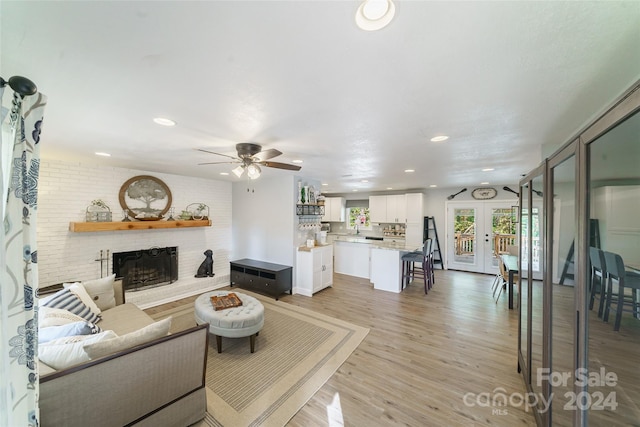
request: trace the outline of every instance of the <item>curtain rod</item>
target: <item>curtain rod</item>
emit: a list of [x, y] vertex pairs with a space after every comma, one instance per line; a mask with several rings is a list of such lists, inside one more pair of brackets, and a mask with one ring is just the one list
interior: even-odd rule
[[33, 95], [37, 92], [37, 86], [32, 81], [27, 78], [20, 76], [11, 76], [7, 82], [0, 76], [0, 87], [4, 87], [8, 84], [12, 89], [22, 97]]

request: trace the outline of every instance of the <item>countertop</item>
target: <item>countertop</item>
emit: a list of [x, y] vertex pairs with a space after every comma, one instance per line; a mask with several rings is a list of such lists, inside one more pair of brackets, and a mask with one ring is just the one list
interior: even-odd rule
[[373, 248], [393, 250], [410, 251], [416, 250], [420, 248], [418, 248], [412, 245], [407, 246], [404, 241], [394, 242], [387, 241], [387, 242], [376, 240], [368, 240], [363, 236], [357, 237], [359, 236], [349, 235], [336, 235], [334, 243], [341, 243], [339, 242], [351, 243], [366, 244]]
[[305, 245], [299, 246], [297, 250], [300, 251], [304, 251], [309, 252], [313, 249], [323, 247], [332, 245], [329, 243], [326, 244], [316, 244], [312, 247], [309, 247]]

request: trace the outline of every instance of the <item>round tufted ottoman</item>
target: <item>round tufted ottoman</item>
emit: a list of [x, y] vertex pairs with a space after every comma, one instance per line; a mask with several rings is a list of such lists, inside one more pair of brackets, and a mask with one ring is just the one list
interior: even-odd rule
[[238, 292], [234, 292], [242, 302], [242, 306], [216, 311], [211, 304], [210, 297], [227, 295], [230, 291], [214, 291], [200, 295], [195, 301], [195, 306], [194, 310], [196, 323], [198, 324], [209, 323], [209, 332], [216, 336], [217, 349], [218, 353], [221, 353], [222, 342], [221, 337], [234, 338], [245, 337], [250, 336], [250, 347], [251, 353], [254, 353], [255, 345], [255, 338], [264, 325], [264, 307], [256, 298]]

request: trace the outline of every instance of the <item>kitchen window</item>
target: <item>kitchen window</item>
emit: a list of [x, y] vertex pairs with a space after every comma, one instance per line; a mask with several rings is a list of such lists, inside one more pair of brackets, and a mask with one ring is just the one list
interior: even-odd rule
[[366, 230], [372, 230], [372, 226], [370, 220], [369, 207], [351, 207], [347, 209], [347, 229], [355, 230], [357, 225], [359, 231]]

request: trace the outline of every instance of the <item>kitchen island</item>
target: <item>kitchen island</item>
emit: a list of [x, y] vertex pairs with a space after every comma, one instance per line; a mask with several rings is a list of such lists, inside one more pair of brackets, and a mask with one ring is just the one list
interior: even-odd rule
[[404, 253], [419, 249], [415, 247], [409, 247], [402, 241], [384, 241], [372, 240], [357, 236], [343, 236], [337, 235], [334, 240], [334, 271], [341, 274], [345, 274], [369, 279], [375, 289], [398, 293], [402, 291], [402, 276], [401, 258]]

